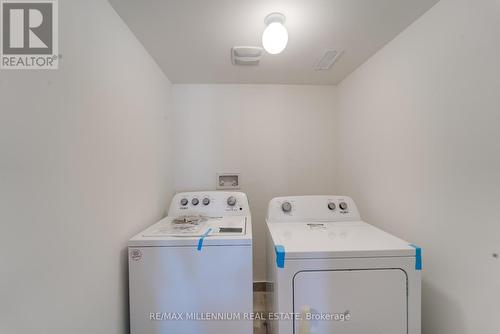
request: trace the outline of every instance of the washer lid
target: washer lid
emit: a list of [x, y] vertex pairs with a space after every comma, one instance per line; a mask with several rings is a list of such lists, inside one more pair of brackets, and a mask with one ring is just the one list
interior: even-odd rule
[[202, 217], [198, 220], [189, 219], [183, 223], [183, 217], [167, 217], [138, 234], [129, 240], [129, 246], [197, 246], [199, 239], [204, 238], [203, 245], [251, 245], [251, 223], [249, 217], [241, 216], [227, 216], [225, 217]]
[[267, 223], [274, 245], [283, 246], [287, 259], [322, 258], [378, 257], [391, 256], [415, 256], [415, 250], [407, 242], [362, 221], [350, 222], [312, 222], [276, 223]]

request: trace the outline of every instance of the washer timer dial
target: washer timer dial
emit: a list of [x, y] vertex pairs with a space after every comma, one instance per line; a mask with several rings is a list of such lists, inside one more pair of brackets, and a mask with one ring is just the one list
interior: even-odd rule
[[234, 196], [230, 196], [229, 198], [228, 196], [227, 203], [230, 206], [234, 206], [236, 203], [236, 198]]

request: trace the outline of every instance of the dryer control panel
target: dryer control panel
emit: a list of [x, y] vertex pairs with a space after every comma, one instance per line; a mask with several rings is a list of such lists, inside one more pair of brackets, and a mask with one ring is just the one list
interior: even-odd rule
[[318, 196], [300, 196], [278, 197], [271, 200], [269, 204], [267, 222], [293, 222], [316, 221], [354, 221], [361, 220], [359, 213], [355, 204], [351, 198], [346, 196], [322, 195]]
[[197, 215], [197, 214], [201, 215], [217, 217], [218, 216], [250, 216], [250, 211], [248, 201], [246, 194], [242, 192], [224, 191], [205, 191], [203, 192], [187, 192], [177, 193], [174, 197], [171, 202], [170, 208], [168, 212], [168, 216]]

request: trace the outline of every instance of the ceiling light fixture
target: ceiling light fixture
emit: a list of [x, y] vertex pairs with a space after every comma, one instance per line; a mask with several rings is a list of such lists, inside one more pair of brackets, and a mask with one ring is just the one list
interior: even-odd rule
[[280, 13], [272, 13], [265, 17], [264, 21], [267, 26], [263, 33], [262, 37], [262, 41], [263, 47], [268, 53], [273, 54], [278, 54], [282, 52], [286, 47], [288, 42], [288, 34], [287, 30], [284, 25], [285, 21], [285, 16]]

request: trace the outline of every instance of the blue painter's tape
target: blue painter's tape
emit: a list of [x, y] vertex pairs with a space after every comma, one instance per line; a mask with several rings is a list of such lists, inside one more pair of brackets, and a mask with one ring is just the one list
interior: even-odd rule
[[414, 244], [410, 244], [411, 247], [415, 248], [415, 270], [422, 270], [422, 249], [416, 245]]
[[212, 229], [210, 228], [203, 234], [202, 234], [198, 242], [198, 245], [197, 250], [200, 251], [202, 250], [203, 242], [204, 238], [206, 238], [208, 236]]
[[280, 245], [276, 245], [275, 247], [276, 257], [276, 263], [278, 268], [284, 268], [285, 260], [285, 250], [284, 246]]

